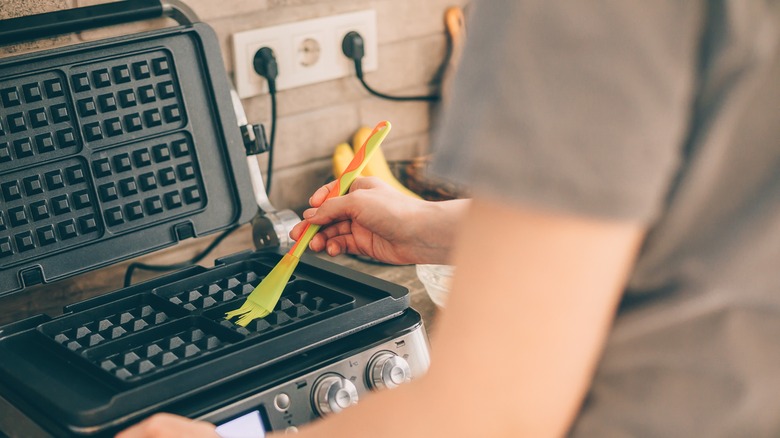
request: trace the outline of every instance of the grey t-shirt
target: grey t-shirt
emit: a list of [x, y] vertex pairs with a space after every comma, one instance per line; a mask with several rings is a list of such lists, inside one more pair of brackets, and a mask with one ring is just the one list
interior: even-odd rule
[[565, 213], [644, 222], [649, 230], [590, 391], [571, 435], [591, 437], [632, 436], [780, 436], [780, 43], [780, 2], [756, 0], [672, 1], [626, 1], [476, 0], [465, 53], [450, 103], [435, 143], [434, 173], [466, 185], [478, 196]]

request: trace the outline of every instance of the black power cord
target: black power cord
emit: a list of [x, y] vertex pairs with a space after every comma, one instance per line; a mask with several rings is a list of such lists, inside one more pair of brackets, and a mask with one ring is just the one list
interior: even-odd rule
[[271, 104], [271, 125], [270, 136], [268, 151], [268, 156], [266, 184], [266, 193], [270, 195], [272, 179], [275, 137], [276, 133], [277, 108], [276, 95], [276, 85], [275, 80], [278, 75], [278, 65], [272, 49], [264, 47], [257, 51], [253, 59], [253, 67], [256, 72], [267, 80]]
[[342, 51], [346, 56], [354, 61], [356, 74], [357, 77], [366, 90], [373, 95], [384, 99], [396, 101], [428, 101], [432, 102], [439, 101], [440, 97], [438, 94], [418, 96], [393, 96], [382, 93], [372, 88], [365, 82], [362, 65], [362, 59], [365, 54], [364, 40], [358, 32], [351, 31], [347, 33], [342, 41]]
[[203, 259], [227, 237], [241, 225], [237, 224], [229, 228], [224, 231], [202, 251], [189, 260], [183, 262], [166, 265], [152, 265], [139, 262], [134, 262], [129, 265], [126, 271], [124, 279], [124, 287], [129, 287], [132, 283], [133, 272], [137, 269], [158, 272], [164, 272], [172, 270], [180, 269], [194, 265]]

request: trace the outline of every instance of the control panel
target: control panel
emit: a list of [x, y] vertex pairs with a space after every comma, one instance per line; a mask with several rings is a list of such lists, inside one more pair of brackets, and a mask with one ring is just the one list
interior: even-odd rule
[[220, 424], [226, 419], [241, 418], [244, 414], [255, 416], [259, 411], [268, 430], [295, 432], [298, 426], [308, 423], [315, 419], [340, 412], [359, 402], [361, 397], [370, 391], [391, 389], [422, 375], [427, 371], [430, 361], [427, 337], [423, 327], [419, 326], [413, 330], [396, 338], [370, 346], [343, 359], [336, 361], [317, 370], [292, 379], [285, 383], [258, 393], [205, 415], [199, 419]]

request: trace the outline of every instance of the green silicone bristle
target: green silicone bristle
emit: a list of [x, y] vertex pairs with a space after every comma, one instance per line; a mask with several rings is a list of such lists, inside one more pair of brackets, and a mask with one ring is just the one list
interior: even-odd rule
[[232, 311], [226, 313], [226, 319], [231, 319], [235, 317], [239, 317], [235, 324], [245, 327], [255, 319], [262, 318], [271, 313], [279, 300], [282, 293], [299, 261], [298, 257], [288, 253], [282, 259], [252, 292], [244, 303], [239, 309]]

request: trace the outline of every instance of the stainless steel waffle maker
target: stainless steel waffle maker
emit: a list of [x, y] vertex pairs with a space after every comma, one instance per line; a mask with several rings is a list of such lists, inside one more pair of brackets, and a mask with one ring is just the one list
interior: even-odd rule
[[230, 426], [246, 430], [289, 430], [352, 405], [370, 390], [392, 388], [424, 373], [429, 363], [427, 338], [419, 314], [410, 308], [407, 289], [316, 258], [304, 256], [273, 314], [243, 329], [222, 318], [225, 311], [236, 307], [273, 267], [289, 243], [287, 231], [299, 219], [291, 210], [275, 210], [265, 195], [256, 156], [264, 144], [262, 127], [248, 124], [236, 94], [232, 92], [213, 31], [182, 4], [173, 1], [133, 0], [0, 21], [0, 45], [166, 15], [177, 20], [179, 26], [0, 59], [0, 294], [23, 293], [26, 287], [43, 284], [55, 289], [59, 280], [176, 244], [183, 239], [209, 234], [251, 221], [257, 248], [217, 260], [213, 269], [195, 266], [65, 307], [62, 316], [38, 315], [0, 327], [0, 433], [10, 436], [108, 436], [160, 410], [214, 422], [228, 435]]

